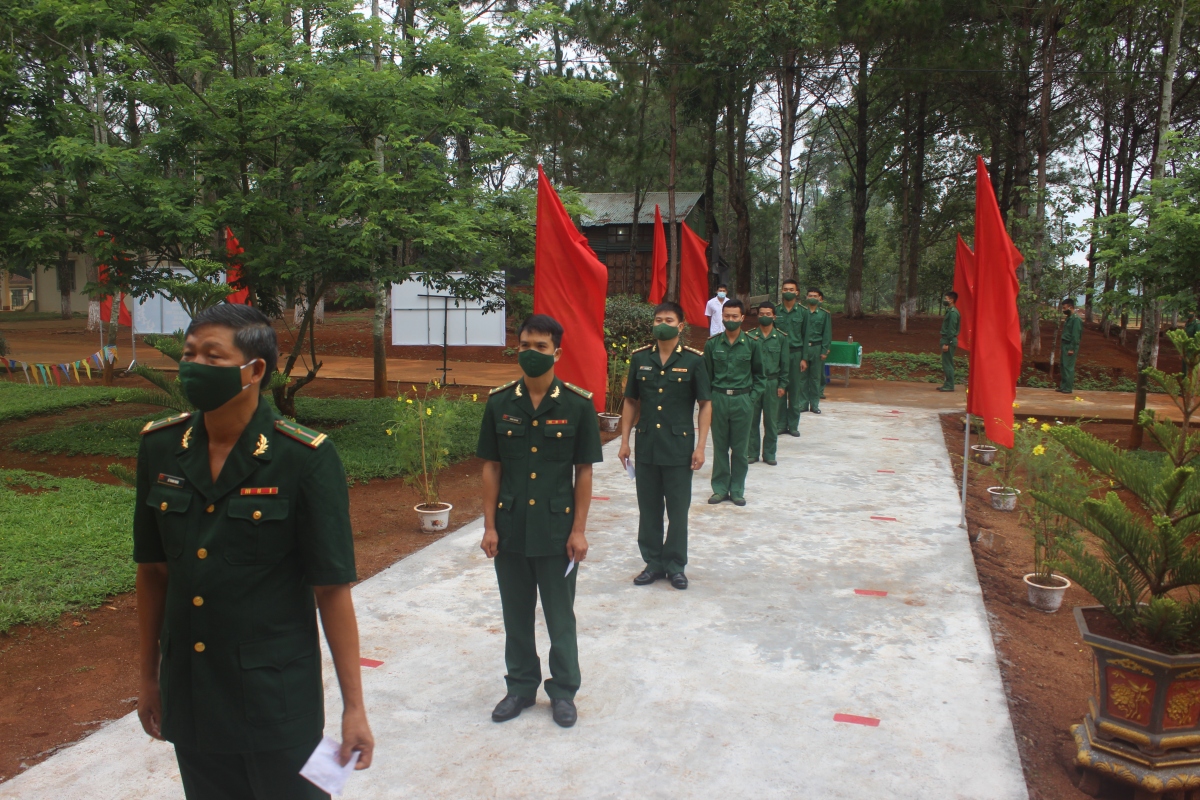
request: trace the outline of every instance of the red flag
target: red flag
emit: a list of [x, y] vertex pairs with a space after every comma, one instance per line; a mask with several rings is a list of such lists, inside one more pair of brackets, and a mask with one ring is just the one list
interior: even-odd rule
[[[124, 301], [125, 296], [122, 292], [119, 297], [118, 320], [118, 326], [132, 327], [132, 315]], [[111, 318], [111, 310], [114, 296], [110, 295], [100, 300], [100, 318], [103, 324], [108, 324]], [[103, 284], [107, 283], [107, 265], [101, 263], [98, 267], [98, 283]]]
[[[231, 263], [226, 272], [226, 283], [230, 285], [243, 284], [241, 288], [229, 295], [225, 301], [231, 304], [249, 304], [249, 288], [244, 285], [244, 278], [241, 263]], [[231, 259], [246, 252], [227, 225], [226, 235], [227, 256]]]
[[666, 274], [667, 258], [666, 240], [659, 206], [656, 203], [654, 225], [652, 253], [651, 257], [652, 277], [648, 298], [650, 303], [654, 305], [661, 303], [666, 292], [667, 284]]
[[977, 157], [975, 244], [974, 324], [970, 356], [969, 393], [971, 411], [983, 418], [987, 438], [1006, 447], [1013, 447], [1013, 409], [1022, 356], [1017, 300], [1019, 288], [1015, 270], [1024, 258], [1007, 235], [983, 158]]
[[705, 307], [708, 299], [709, 269], [706, 255], [708, 242], [699, 237], [686, 223], [681, 223], [680, 260], [680, 303], [690, 324], [705, 325]]
[[562, 356], [556, 367], [558, 377], [592, 392], [594, 405], [598, 412], [604, 410], [607, 381], [607, 355], [604, 343], [604, 321], [608, 279], [607, 269], [590, 248], [585, 237], [575, 227], [562, 203], [539, 165], [535, 258], [534, 313], [550, 315], [563, 326]]
[[969, 352], [974, 321], [974, 289], [976, 270], [975, 257], [974, 253], [959, 234], [957, 238], [953, 289], [958, 295], [956, 306], [960, 314], [960, 324], [959, 347]]

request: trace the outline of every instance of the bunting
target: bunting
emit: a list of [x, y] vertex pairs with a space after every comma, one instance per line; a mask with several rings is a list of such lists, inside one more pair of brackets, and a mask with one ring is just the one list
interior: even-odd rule
[[16, 370], [20, 369], [28, 384], [51, 385], [61, 386], [64, 378], [68, 384], [74, 379], [74, 383], [83, 383], [78, 370], [83, 369], [89, 382], [92, 378], [92, 363], [101, 371], [105, 362], [115, 363], [118, 357], [116, 346], [106, 346], [87, 357], [69, 362], [53, 363], [26, 362], [13, 359], [4, 359], [0, 360], [11, 375], [15, 376]]

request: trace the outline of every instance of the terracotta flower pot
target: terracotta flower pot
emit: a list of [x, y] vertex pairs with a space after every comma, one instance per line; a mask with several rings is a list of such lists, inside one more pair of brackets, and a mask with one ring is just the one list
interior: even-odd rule
[[970, 448], [977, 462], [984, 465], [991, 465], [995, 458], [997, 451], [996, 447], [985, 445], [974, 445]]
[[1023, 580], [1027, 587], [1027, 598], [1031, 606], [1039, 610], [1049, 613], [1054, 613], [1060, 608], [1065, 591], [1072, 585], [1068, 579], [1060, 575], [1051, 575], [1048, 579], [1062, 585], [1045, 586], [1035, 580], [1038, 576], [1034, 572], [1023, 576]]
[[452, 505], [448, 503], [439, 503], [430, 509], [421, 504], [414, 507], [418, 515], [422, 532], [431, 533], [443, 532], [447, 530]]
[[1004, 487], [997, 486], [986, 488], [991, 498], [991, 504], [994, 509], [1005, 511], [1014, 511], [1016, 508], [1017, 499], [1020, 494], [1020, 490], [1012, 487]]
[[621, 416], [616, 414], [598, 413], [600, 429], [605, 432], [617, 432]]

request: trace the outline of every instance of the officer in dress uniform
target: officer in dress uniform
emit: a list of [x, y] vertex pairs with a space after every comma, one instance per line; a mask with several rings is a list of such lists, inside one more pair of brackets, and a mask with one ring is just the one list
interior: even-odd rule
[[[625, 465], [630, 461], [629, 431], [637, 425], [635, 480], [639, 509], [638, 541], [645, 568], [634, 580], [635, 585], [647, 585], [666, 575], [675, 589], [687, 589], [688, 583], [684, 570], [687, 560], [688, 512], [691, 500], [692, 473], [702, 467], [711, 418], [710, 387], [702, 352], [679, 343], [686, 326], [683, 309], [674, 302], [663, 302], [654, 309], [653, 335], [657, 344], [646, 345], [631, 354], [621, 421], [621, 443], [617, 457]], [[699, 403], [698, 430], [693, 429], [693, 413]], [[664, 506], [669, 520], [664, 544]]]
[[1072, 394], [1075, 377], [1075, 367], [1082, 336], [1083, 325], [1079, 317], [1075, 315], [1075, 303], [1072, 299], [1068, 298], [1062, 301], [1060, 308], [1065, 317], [1065, 321], [1061, 336], [1061, 371], [1059, 393]]
[[754, 395], [761, 395], [765, 386], [762, 360], [757, 343], [741, 330], [746, 307], [741, 300], [730, 300], [722, 309], [725, 332], [709, 339], [705, 344], [704, 358], [712, 384], [712, 427], [714, 462], [711, 480], [712, 494], [707, 502], [715, 504], [729, 498], [737, 506], [745, 506], [745, 480], [748, 469], [747, 451]]
[[794, 437], [799, 437], [799, 421], [802, 410], [807, 407], [803, 393], [801, 364], [804, 354], [806, 325], [809, 314], [798, 301], [799, 294], [797, 280], [787, 279], [782, 282], [782, 304], [776, 309], [775, 325], [778, 330], [787, 335], [789, 345], [787, 379], [785, 395], [779, 405], [778, 429], [780, 434], [786, 433]]
[[[775, 305], [767, 300], [761, 304], [758, 310], [759, 327], [746, 334], [758, 344], [762, 358], [765, 382], [763, 393], [754, 399], [753, 412], [748, 442], [748, 463], [756, 463], [759, 459], [761, 445], [761, 458], [767, 465], [776, 466], [779, 406], [787, 391], [789, 344], [787, 334], [775, 327]], [[760, 437], [760, 419], [762, 424], [762, 432]]]
[[534, 704], [542, 673], [534, 635], [536, 602], [539, 594], [551, 642], [549, 658], [550, 678], [544, 683], [555, 723], [569, 728], [578, 720], [574, 700], [580, 681], [574, 600], [579, 563], [587, 556], [586, 522], [592, 494], [593, 463], [602, 460], [598, 421], [591, 393], [555, 378], [554, 366], [561, 354], [562, 326], [548, 315], [532, 315], [520, 327], [518, 362], [525, 377], [492, 390], [485, 409], [476, 454], [487, 462], [483, 470], [483, 501], [485, 529], [481, 547], [489, 558], [494, 558], [506, 632], [507, 694], [493, 710], [493, 721], [509, 721]]
[[832, 339], [832, 318], [829, 312], [819, 307], [822, 295], [818, 289], [810, 288], [806, 294], [805, 328], [801, 380], [804, 386], [802, 397], [802, 410], [808, 410], [815, 414], [821, 414], [819, 404], [824, 376], [824, 363], [829, 353]]
[[298, 773], [323, 736], [324, 705], [316, 610], [330, 646], [343, 698], [341, 763], [359, 751], [358, 770], [370, 766], [374, 744], [363, 705], [358, 635], [350, 588], [356, 577], [345, 473], [335, 448], [325, 435], [282, 419], [260, 393], [275, 370], [278, 352], [275, 334], [265, 316], [251, 307], [224, 304], [199, 312], [189, 325], [179, 375], [184, 393], [200, 413], [181, 414], [146, 424], [141, 434], [133, 531], [140, 641], [139, 717], [148, 735], [174, 743], [185, 795], [191, 800], [245, 800], [329, 798]]

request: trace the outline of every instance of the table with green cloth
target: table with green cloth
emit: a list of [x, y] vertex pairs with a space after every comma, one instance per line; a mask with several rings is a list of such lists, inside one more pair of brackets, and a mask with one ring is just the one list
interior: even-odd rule
[[855, 342], [843, 342], [835, 341], [830, 343], [830, 350], [824, 365], [831, 367], [845, 367], [845, 386], [849, 386], [850, 369], [861, 369], [862, 357], [862, 344]]

